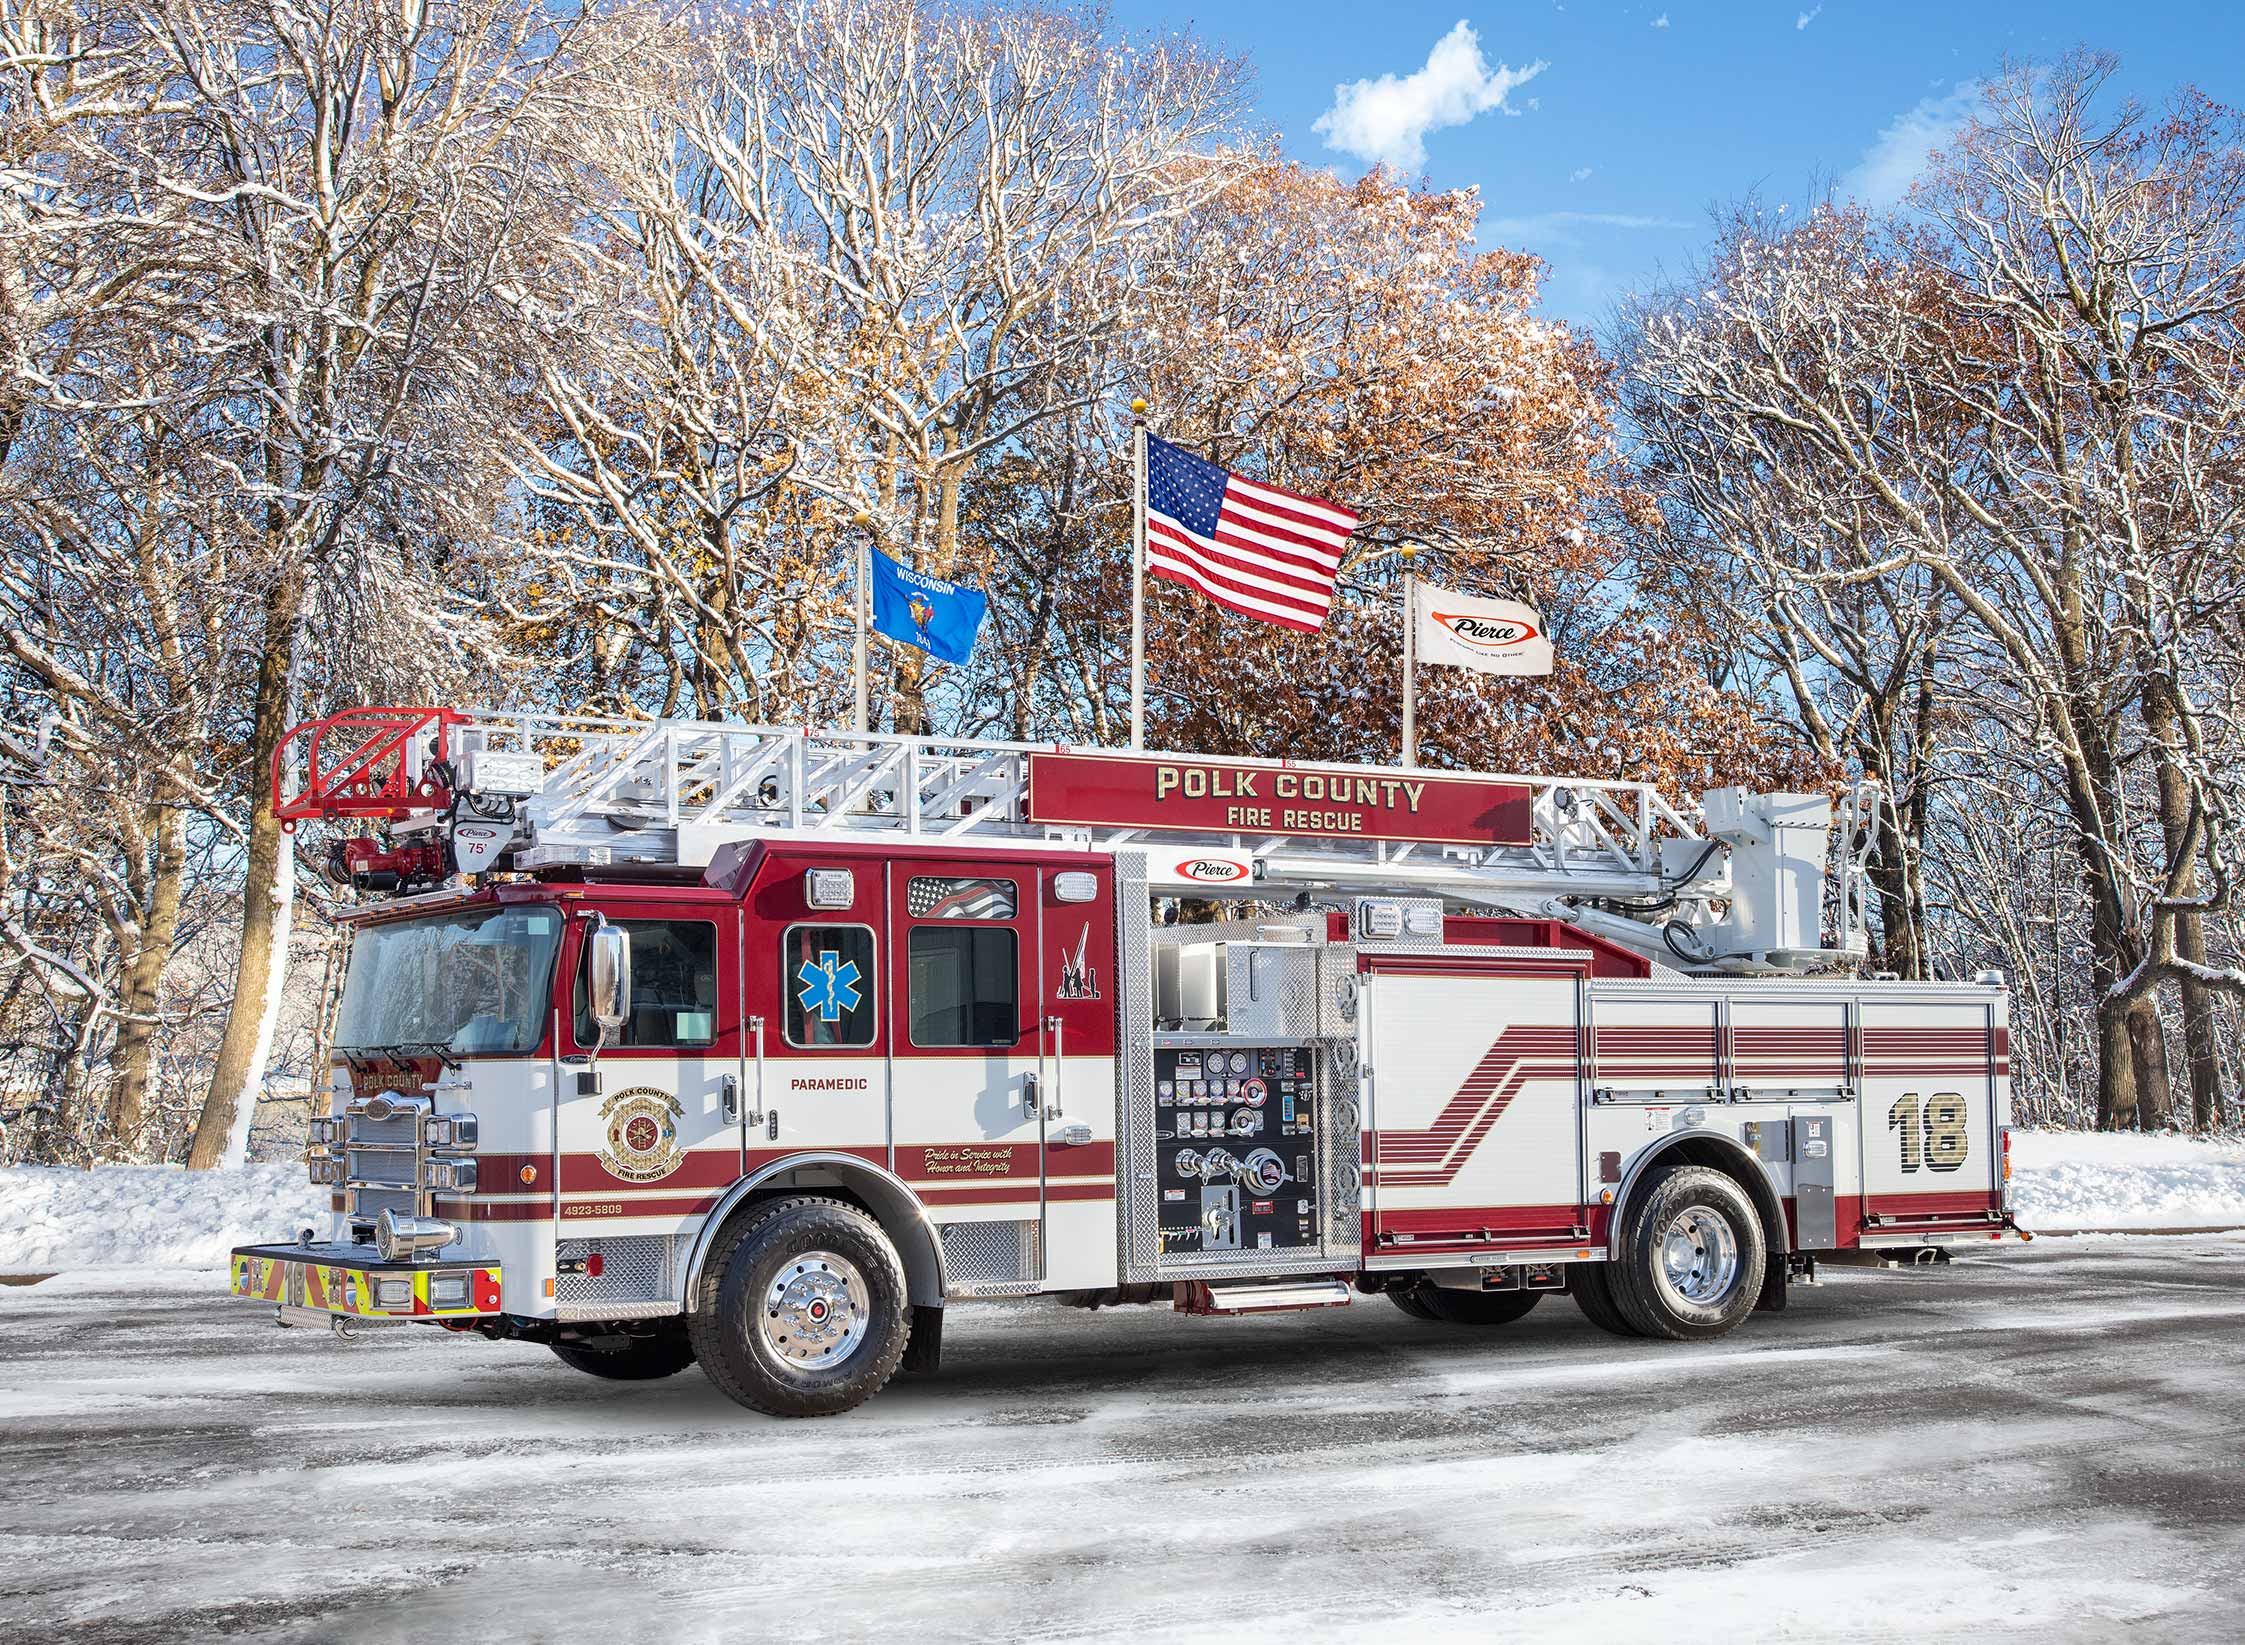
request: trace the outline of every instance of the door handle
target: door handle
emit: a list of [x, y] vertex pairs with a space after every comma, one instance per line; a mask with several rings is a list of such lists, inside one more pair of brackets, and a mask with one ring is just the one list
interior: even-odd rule
[[753, 1108], [747, 1117], [747, 1123], [754, 1126], [766, 1120], [765, 1095], [765, 1019], [759, 1015], [747, 1018], [747, 1025], [754, 1038], [754, 1079]]
[[1050, 1039], [1052, 1076], [1049, 1104], [1044, 1108], [1042, 1117], [1049, 1122], [1060, 1119], [1062, 1112], [1062, 1071], [1063, 1067], [1062, 1020], [1059, 1016], [1050, 1016], [1043, 1021]]
[[727, 1074], [721, 1077], [721, 1109], [722, 1121], [727, 1124], [737, 1123], [740, 1115], [739, 1098], [739, 1083], [735, 1075]]
[[1032, 1117], [1040, 1112], [1040, 1087], [1041, 1083], [1039, 1074], [1032, 1072], [1023, 1076], [1023, 1102], [1025, 1108]]

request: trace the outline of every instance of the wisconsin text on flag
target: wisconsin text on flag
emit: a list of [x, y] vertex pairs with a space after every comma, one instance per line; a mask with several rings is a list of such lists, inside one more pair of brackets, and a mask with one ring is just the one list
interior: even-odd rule
[[1217, 603], [1244, 614], [1306, 631], [1318, 631], [1329, 612], [1341, 556], [1358, 516], [1337, 505], [1247, 480], [1151, 435], [1147, 439], [1147, 569], [1193, 587]]

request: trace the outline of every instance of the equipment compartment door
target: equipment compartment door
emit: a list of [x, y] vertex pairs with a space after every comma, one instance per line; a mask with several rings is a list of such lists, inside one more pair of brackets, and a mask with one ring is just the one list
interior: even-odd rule
[[1372, 959], [1365, 994], [1373, 1198], [1371, 1255], [1444, 1248], [1565, 1244], [1580, 1240], [1584, 1226], [1580, 1062], [1580, 977], [1576, 967], [1436, 970], [1430, 962], [1380, 956]]
[[891, 1041], [896, 1064], [893, 1127], [897, 1172], [919, 1196], [942, 1233], [947, 1280], [953, 1287], [1028, 1285], [1044, 1274], [1044, 1105], [1051, 1083], [1041, 981], [1042, 872], [1021, 865], [966, 858], [948, 861], [916, 860], [890, 865], [891, 951]]
[[1919, 999], [1890, 1001], [1866, 999], [1861, 1007], [1861, 1114], [1865, 1233], [1985, 1231], [1999, 1223], [2001, 1169], [1997, 1080], [1999, 1047], [1993, 1011], [1984, 1002]]

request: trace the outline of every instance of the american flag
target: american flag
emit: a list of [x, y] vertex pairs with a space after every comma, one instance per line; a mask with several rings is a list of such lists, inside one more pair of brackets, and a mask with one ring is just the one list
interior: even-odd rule
[[907, 906], [911, 919], [974, 919], [1009, 920], [1016, 915], [1015, 883], [1004, 879], [917, 877], [909, 881]]
[[1192, 586], [1220, 605], [1249, 616], [1309, 632], [1319, 631], [1329, 612], [1341, 556], [1358, 517], [1352, 510], [1245, 479], [1176, 446], [1147, 437], [1147, 567], [1153, 573]]

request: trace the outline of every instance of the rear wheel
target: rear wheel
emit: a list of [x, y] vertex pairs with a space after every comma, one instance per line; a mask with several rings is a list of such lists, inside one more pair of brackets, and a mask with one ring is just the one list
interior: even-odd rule
[[1411, 1317], [1435, 1323], [1493, 1325], [1509, 1323], [1523, 1317], [1540, 1301], [1544, 1293], [1524, 1291], [1483, 1292], [1441, 1288], [1422, 1280], [1407, 1289], [1388, 1291], [1388, 1298]]
[[1675, 1340], [1703, 1340], [1726, 1334], [1751, 1314], [1763, 1283], [1767, 1259], [1761, 1222], [1744, 1190], [1729, 1176], [1708, 1168], [1683, 1165], [1657, 1180], [1632, 1208], [1625, 1223], [1621, 1257], [1611, 1277], [1614, 1299], [1625, 1317], [1641, 1334]]
[[909, 1338], [909, 1314], [902, 1263], [878, 1223], [854, 1206], [821, 1197], [780, 1199], [747, 1214], [722, 1233], [704, 1269], [703, 1295], [689, 1320], [693, 1346], [706, 1374], [726, 1395], [751, 1408], [778, 1416], [818, 1416], [849, 1410], [877, 1392], [895, 1373]]
[[578, 1342], [556, 1342], [550, 1345], [557, 1358], [573, 1369], [608, 1380], [627, 1381], [658, 1380], [679, 1373], [695, 1363], [695, 1351], [682, 1326], [646, 1336], [617, 1336]]
[[1576, 1263], [1569, 1266], [1569, 1289], [1580, 1310], [1593, 1325], [1617, 1336], [1634, 1337], [1641, 1335], [1624, 1315], [1614, 1298], [1607, 1263]]

